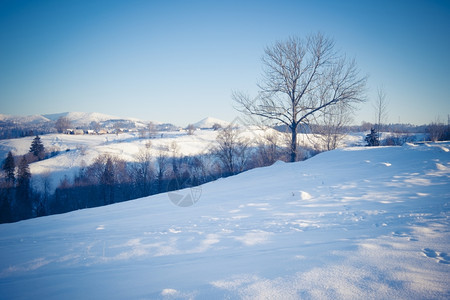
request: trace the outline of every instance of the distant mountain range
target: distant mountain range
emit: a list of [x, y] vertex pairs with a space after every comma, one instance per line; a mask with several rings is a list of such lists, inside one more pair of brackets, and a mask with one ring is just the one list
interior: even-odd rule
[[[55, 123], [59, 118], [64, 117], [69, 120], [73, 129], [92, 129], [93, 126], [105, 129], [120, 128], [133, 131], [137, 131], [148, 126], [149, 122], [134, 118], [125, 118], [94, 112], [90, 113], [84, 112], [66, 112], [62, 113], [24, 116], [19, 116], [0, 114], [0, 139], [13, 138], [38, 134], [55, 133]], [[203, 129], [210, 129], [217, 125], [224, 127], [230, 124], [225, 121], [211, 117], [207, 117], [198, 122], [193, 124], [196, 128]], [[169, 131], [181, 129], [171, 123], [151, 122], [156, 125], [158, 131]]]
[[59, 117], [66, 117], [71, 121], [80, 124], [88, 124], [93, 121], [99, 122], [100, 121], [104, 121], [112, 119], [119, 119], [119, 118], [105, 114], [97, 113], [73, 112], [66, 112], [62, 113], [50, 114], [36, 115], [24, 116], [8, 115], [0, 114], [0, 121], [7, 122], [11, 122], [24, 124], [29, 123], [40, 123], [56, 121]]

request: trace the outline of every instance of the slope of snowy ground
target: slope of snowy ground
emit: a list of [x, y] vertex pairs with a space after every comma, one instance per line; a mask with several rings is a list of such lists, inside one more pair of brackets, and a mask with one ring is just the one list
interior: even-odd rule
[[[209, 183], [199, 187], [103, 207], [0, 225], [0, 298], [12, 299], [236, 299], [450, 299], [450, 293], [450, 161], [449, 144], [375, 148], [353, 148], [322, 153], [304, 162], [290, 164], [280, 163]], [[174, 205], [171, 200], [189, 196], [198, 201], [194, 205], [184, 208]]]

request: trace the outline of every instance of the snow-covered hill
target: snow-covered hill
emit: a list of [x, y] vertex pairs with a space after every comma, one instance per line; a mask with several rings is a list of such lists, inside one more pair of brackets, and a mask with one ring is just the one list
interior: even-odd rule
[[18, 116], [10, 115], [0, 114], [0, 121], [7, 122], [11, 122], [17, 124], [36, 124], [48, 122], [51, 120], [41, 115]]
[[[322, 153], [306, 161], [292, 164], [280, 163], [209, 183], [194, 189], [159, 195], [118, 204], [29, 220], [0, 226], [0, 289], [5, 299], [78, 299], [82, 298], [113, 299], [419, 299], [448, 299], [450, 295], [450, 160], [449, 143], [416, 146], [369, 148], [352, 148]], [[195, 195], [198, 202], [187, 208], [177, 207], [170, 199]]]
[[205, 129], [210, 129], [214, 127], [215, 125], [219, 125], [222, 127], [227, 127], [230, 123], [226, 121], [221, 120], [216, 118], [211, 117], [207, 117], [194, 124], [193, 124], [196, 128]]
[[65, 117], [69, 119], [73, 124], [77, 126], [80, 125], [87, 125], [91, 123], [92, 122], [100, 122], [115, 119], [120, 119], [119, 117], [108, 115], [102, 113], [98, 113], [76, 112], [70, 112], [66, 113], [52, 115], [56, 117], [57, 118], [51, 118], [56, 121], [59, 117]]

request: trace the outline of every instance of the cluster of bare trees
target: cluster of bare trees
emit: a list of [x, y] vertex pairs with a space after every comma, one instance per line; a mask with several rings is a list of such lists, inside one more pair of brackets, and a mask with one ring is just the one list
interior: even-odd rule
[[429, 124], [427, 128], [427, 132], [431, 141], [437, 141], [450, 140], [450, 118], [449, 116], [449, 121], [447, 125], [446, 125], [438, 120], [440, 119], [438, 119], [430, 124]]

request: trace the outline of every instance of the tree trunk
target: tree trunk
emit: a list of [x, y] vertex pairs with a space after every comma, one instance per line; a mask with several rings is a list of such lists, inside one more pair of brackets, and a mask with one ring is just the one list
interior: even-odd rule
[[291, 130], [291, 151], [290, 155], [291, 159], [291, 162], [295, 162], [297, 158], [297, 128], [296, 124], [292, 124], [290, 128]]

